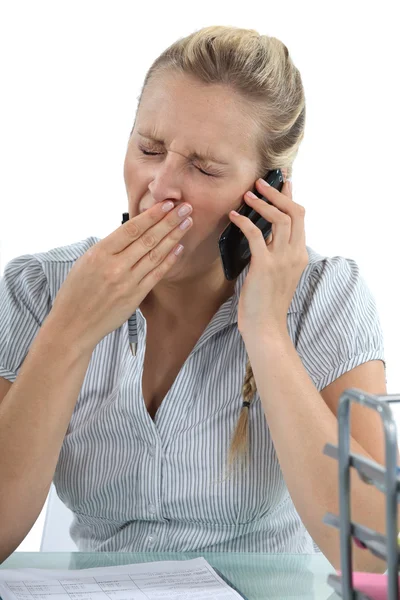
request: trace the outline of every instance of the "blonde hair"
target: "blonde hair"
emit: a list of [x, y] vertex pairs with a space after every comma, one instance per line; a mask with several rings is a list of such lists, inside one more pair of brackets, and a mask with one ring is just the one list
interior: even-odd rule
[[[259, 169], [256, 179], [264, 176], [267, 171], [280, 168], [287, 170], [287, 177], [291, 177], [293, 163], [304, 135], [305, 121], [305, 98], [300, 73], [291, 60], [287, 47], [277, 38], [259, 34], [256, 30], [224, 26], [208, 26], [178, 40], [166, 49], [153, 63], [147, 73], [138, 99], [140, 104], [144, 89], [154, 75], [172, 71], [193, 77], [206, 84], [226, 84], [245, 102], [248, 109], [247, 115], [253, 118], [260, 133], [257, 143], [258, 154], [260, 158]], [[240, 459], [248, 460], [248, 406], [242, 406], [229, 449], [228, 468]], [[250, 361], [248, 359], [242, 389], [243, 400], [251, 403], [257, 390]]]

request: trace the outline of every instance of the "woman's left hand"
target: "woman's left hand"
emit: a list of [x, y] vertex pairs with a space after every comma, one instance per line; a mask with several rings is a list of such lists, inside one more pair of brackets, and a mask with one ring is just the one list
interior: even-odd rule
[[264, 240], [261, 230], [246, 217], [241, 215], [237, 216], [229, 213], [232, 222], [238, 226], [248, 239], [251, 253], [251, 258], [249, 270], [241, 290], [238, 307], [238, 328], [243, 337], [259, 335], [264, 332], [279, 331], [287, 332], [287, 313], [301, 276], [308, 263], [308, 253], [306, 247], [304, 222], [306, 209], [293, 201], [290, 183], [286, 180], [280, 192], [273, 187], [262, 183], [263, 180], [257, 180], [256, 189], [271, 202], [273, 206], [258, 198], [254, 199], [249, 198], [246, 191], [244, 198], [247, 204], [272, 224], [272, 233]]

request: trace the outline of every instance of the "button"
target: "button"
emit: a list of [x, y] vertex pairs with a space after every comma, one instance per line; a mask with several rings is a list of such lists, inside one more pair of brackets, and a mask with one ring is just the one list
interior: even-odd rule
[[148, 541], [151, 545], [152, 544], [157, 541], [157, 540], [156, 536], [152, 535], [149, 535], [148, 537]]
[[154, 458], [155, 454], [155, 449], [154, 447], [150, 447], [149, 449], [149, 453], [150, 457]]
[[148, 509], [151, 514], [157, 513], [156, 512], [156, 508], [154, 504], [149, 504], [149, 505]]

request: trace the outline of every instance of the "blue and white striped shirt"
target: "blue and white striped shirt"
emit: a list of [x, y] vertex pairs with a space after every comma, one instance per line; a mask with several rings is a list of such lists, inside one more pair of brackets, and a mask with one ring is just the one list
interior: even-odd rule
[[[249, 467], [226, 478], [224, 471], [229, 445], [243, 402], [241, 393], [247, 359], [246, 348], [237, 327], [237, 306], [241, 288], [248, 271], [249, 265], [236, 280], [234, 294], [220, 306], [191, 352], [152, 421], [145, 407], [141, 384], [146, 342], [146, 320], [139, 308], [136, 312], [138, 344], [136, 357], [129, 351], [128, 322], [104, 337], [94, 349], [61, 449], [53, 480], [60, 498], [75, 513], [70, 533], [80, 551], [180, 552], [205, 551], [312, 553], [315, 547], [292, 502], [279, 465], [259, 395], [255, 396], [249, 409]], [[346, 372], [367, 361], [384, 358], [383, 336], [375, 301], [354, 260], [339, 256], [323, 257], [307, 246], [309, 262], [301, 277], [287, 315], [288, 332], [307, 372], [319, 391]], [[9, 261], [0, 282], [0, 376], [14, 382], [33, 340], [51, 309], [55, 296], [75, 261], [101, 238], [91, 238], [46, 252], [20, 256]]]

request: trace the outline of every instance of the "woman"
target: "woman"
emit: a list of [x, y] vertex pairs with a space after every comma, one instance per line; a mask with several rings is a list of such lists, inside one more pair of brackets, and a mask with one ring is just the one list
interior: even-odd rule
[[[288, 179], [305, 130], [305, 97], [300, 76], [283, 42], [251, 30], [229, 27], [207, 27], [176, 42], [157, 59], [146, 76], [123, 167], [131, 219], [103, 240], [92, 237], [72, 245], [14, 259], [7, 265], [1, 289], [0, 376], [13, 382], [32, 339], [43, 325], [35, 341], [36, 363], [31, 351], [19, 376], [19, 397], [13, 388], [7, 395], [0, 421], [0, 433], [16, 447], [16, 416], [12, 411], [22, 393], [30, 375], [45, 362], [45, 339], [51, 347], [51, 361], [64, 361], [53, 342], [56, 331], [65, 348], [86, 348], [88, 360], [74, 380], [75, 400], [63, 414], [65, 429], [46, 412], [47, 431], [54, 432], [51, 463], [42, 477], [42, 490], [47, 490], [52, 477], [61, 498], [75, 515], [70, 534], [82, 551], [208, 551], [313, 552], [313, 540], [335, 566], [339, 566], [339, 533], [321, 522], [326, 511], [337, 513], [337, 464], [321, 453], [326, 442], [337, 443], [337, 405], [344, 388], [356, 387], [375, 394], [386, 394], [382, 332], [373, 298], [353, 259], [323, 257], [305, 245], [304, 208], [295, 203], [287, 179], [280, 193], [257, 179], [279, 167]], [[217, 240], [230, 220], [249, 238], [252, 260], [234, 282], [224, 278]], [[374, 413], [354, 409], [351, 450], [383, 462], [382, 437]], [[380, 493], [353, 479], [353, 520], [383, 531], [383, 505]], [[231, 214], [244, 200], [274, 224], [267, 243], [249, 219]], [[137, 319], [138, 354], [129, 353], [127, 319], [133, 312]], [[354, 551], [357, 568], [384, 569], [368, 552]], [[143, 263], [141, 297], [138, 283], [126, 294], [127, 280], [136, 273]], [[190, 207], [189, 229], [181, 230], [178, 211], [184, 204]], [[272, 206], [243, 194], [255, 187], [272, 202]], [[141, 252], [149, 262], [125, 261], [141, 241]], [[11, 516], [16, 514], [18, 498], [4, 503]], [[174, 209], [162, 218], [161, 207], [169, 199]], [[172, 252], [182, 238], [184, 251], [171, 260]], [[45, 429], [29, 446], [37, 449]]]

